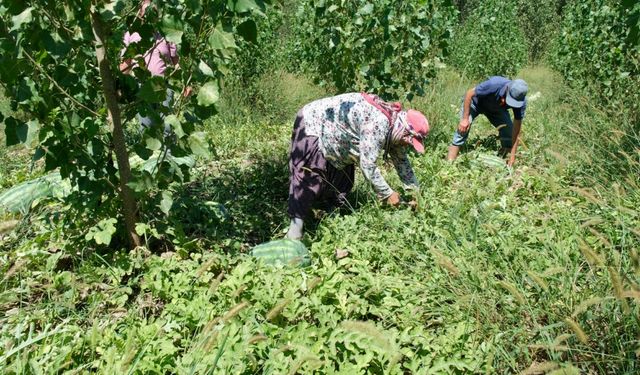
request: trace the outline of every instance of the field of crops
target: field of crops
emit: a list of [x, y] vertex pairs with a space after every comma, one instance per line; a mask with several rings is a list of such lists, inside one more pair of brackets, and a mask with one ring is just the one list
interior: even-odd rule
[[[0, 211], [0, 374], [500, 374], [635, 374], [640, 372], [640, 152], [634, 87], [623, 99], [606, 93], [638, 80], [633, 53], [620, 41], [598, 64], [619, 64], [595, 75], [611, 82], [599, 87], [590, 66], [571, 67], [581, 47], [572, 31], [618, 17], [613, 5], [586, 19], [554, 13], [559, 1], [540, 1], [545, 17], [522, 4], [523, 32], [497, 49], [484, 66], [470, 64], [484, 58], [475, 41], [494, 43], [496, 35], [488, 28], [476, 35], [461, 24], [449, 62], [427, 36], [448, 41], [455, 16], [486, 24], [494, 11], [516, 3], [457, 1], [406, 2], [378, 1], [302, 1], [297, 14], [311, 14], [298, 31], [284, 11], [250, 19], [247, 11], [263, 1], [228, 1], [237, 16], [237, 30], [264, 29], [252, 37], [254, 45], [235, 44], [228, 29], [213, 29], [213, 66], [220, 73], [228, 51], [237, 48], [237, 61], [230, 64], [222, 85], [188, 81], [210, 97], [198, 96], [195, 112], [215, 101], [215, 115], [185, 127], [179, 147], [160, 157], [158, 138], [139, 136], [134, 119], [125, 125], [139, 217], [135, 229], [145, 246], [130, 247], [116, 190], [118, 171], [112, 152], [99, 144], [112, 140], [106, 124], [73, 114], [68, 120], [58, 107], [46, 113], [51, 123], [15, 125], [42, 112], [46, 101], [27, 78], [12, 97], [6, 69], [0, 69], [0, 141], [13, 145], [0, 147], [0, 198], [11, 187], [39, 177], [55, 185], [13, 212]], [[330, 213], [315, 209], [302, 241], [310, 251], [310, 266], [270, 265], [249, 254], [255, 245], [284, 237], [287, 229], [288, 150], [295, 111], [302, 105], [339, 89], [375, 89], [425, 113], [432, 127], [423, 154], [409, 154], [420, 184], [416, 207], [383, 205], [360, 173], [346, 209]], [[525, 79], [530, 87], [517, 162], [511, 169], [497, 156], [498, 134], [484, 117], [475, 122], [469, 142], [455, 162], [445, 161], [463, 93], [489, 70]], [[378, 61], [366, 41], [376, 40], [376, 20], [389, 17], [406, 37], [393, 46], [394, 60]], [[553, 37], [539, 32], [538, 23], [552, 31], [564, 19], [566, 43], [551, 46], [548, 61], [538, 49], [534, 57], [504, 61], [502, 54], [546, 46]], [[5, 50], [8, 35], [31, 21], [21, 14], [6, 35], [0, 27], [0, 46]], [[40, 140], [47, 155], [36, 157], [31, 127], [41, 126]], [[382, 164], [385, 177], [394, 188], [401, 185], [392, 165]], [[78, 86], [66, 86], [71, 93], [89, 87], [94, 71], [88, 69]], [[183, 70], [195, 61], [207, 81], [207, 63], [186, 56]], [[406, 18], [388, 16], [392, 7], [413, 12]], [[286, 69], [288, 56], [301, 60], [301, 69]], [[326, 61], [335, 55], [335, 65], [308, 67], [315, 61]], [[39, 75], [53, 54], [41, 53]], [[624, 14], [640, 14], [640, 6], [627, 6]], [[621, 35], [615, 28], [598, 24], [612, 36]], [[214, 21], [229, 22], [227, 13], [213, 16]], [[313, 45], [339, 48], [334, 50], [308, 49]], [[76, 92], [75, 99], [98, 105]], [[407, 79], [419, 69], [415, 84]], [[343, 77], [337, 66], [354, 75]]]

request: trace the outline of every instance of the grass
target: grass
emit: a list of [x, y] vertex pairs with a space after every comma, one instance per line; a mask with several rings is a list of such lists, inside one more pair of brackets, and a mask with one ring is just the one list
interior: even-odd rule
[[[295, 109], [308, 100], [310, 85], [290, 76], [286, 87], [270, 88], [282, 97], [292, 97], [289, 122], [278, 115], [253, 117], [251, 109], [234, 108], [206, 127], [217, 156], [200, 164], [195, 181], [178, 191], [180, 208], [172, 219], [186, 238], [171, 252], [81, 250], [71, 260], [51, 244], [51, 229], [35, 213], [0, 245], [0, 266], [5, 275], [0, 285], [0, 364], [3, 373], [345, 373], [542, 373], [563, 369], [570, 373], [638, 373], [639, 329], [640, 233], [637, 138], [633, 132], [615, 124], [543, 66], [521, 71], [537, 99], [530, 101], [523, 127], [523, 143], [515, 170], [488, 165], [482, 160], [498, 150], [493, 127], [484, 119], [475, 124], [467, 147], [455, 164], [443, 160], [455, 125], [461, 94], [474, 83], [444, 69], [428, 94], [410, 104], [427, 114], [433, 128], [424, 155], [411, 155], [421, 186], [418, 209], [382, 207], [360, 174], [351, 196], [351, 212], [320, 216], [312, 222], [304, 240], [311, 250], [313, 265], [307, 268], [270, 268], [244, 255], [252, 245], [282, 236], [287, 222], [287, 148]], [[400, 184], [391, 167], [384, 166], [392, 187]], [[335, 250], [348, 250], [350, 256], [336, 260]], [[216, 212], [205, 202], [221, 203]]]

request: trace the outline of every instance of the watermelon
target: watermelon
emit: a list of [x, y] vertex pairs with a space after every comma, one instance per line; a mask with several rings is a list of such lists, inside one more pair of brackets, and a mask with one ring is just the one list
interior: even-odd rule
[[0, 212], [4, 211], [15, 213], [26, 213], [29, 209], [34, 201], [40, 199], [48, 197], [63, 197], [69, 194], [71, 189], [69, 181], [62, 179], [58, 170], [45, 175], [16, 185], [0, 194]]
[[285, 239], [280, 239], [260, 244], [254, 247], [250, 252], [251, 256], [262, 260], [265, 264], [276, 265], [283, 265], [306, 266], [310, 265], [310, 258], [309, 251], [303, 243], [297, 240]]
[[482, 154], [478, 155], [477, 161], [482, 165], [493, 168], [505, 168], [506, 166], [506, 162], [503, 158], [493, 155]]

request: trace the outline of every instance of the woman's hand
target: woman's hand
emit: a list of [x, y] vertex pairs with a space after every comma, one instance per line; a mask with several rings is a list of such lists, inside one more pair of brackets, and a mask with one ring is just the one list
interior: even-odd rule
[[387, 204], [392, 205], [390, 206], [397, 207], [400, 203], [400, 196], [397, 192], [393, 192], [386, 200]]

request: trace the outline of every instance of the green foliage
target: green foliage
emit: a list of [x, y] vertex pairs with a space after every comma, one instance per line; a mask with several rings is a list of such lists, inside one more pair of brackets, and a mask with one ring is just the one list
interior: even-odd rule
[[[287, 35], [283, 32], [286, 23], [291, 21], [287, 18], [291, 11], [284, 8], [284, 4], [274, 4], [267, 15], [256, 20], [256, 31], [252, 39], [240, 41], [239, 43], [242, 48], [237, 52], [237, 56], [229, 68], [230, 72], [225, 79], [225, 86], [235, 93], [240, 92], [246, 95], [245, 103], [252, 103], [259, 98], [256, 85], [261, 76], [275, 71], [282, 68], [285, 63], [284, 49], [283, 45], [287, 43]], [[265, 100], [265, 97], [258, 100]]]
[[481, 79], [492, 75], [514, 76], [527, 61], [527, 46], [524, 33], [519, 26], [518, 19], [519, 15], [517, 4], [513, 1], [498, 1], [490, 0], [477, 6], [457, 31], [452, 43], [450, 63], [466, 75], [475, 79]]
[[389, 0], [368, 1], [360, 0], [339, 1], [335, 0], [303, 1], [298, 10], [298, 24], [295, 34], [298, 41], [297, 50], [300, 61], [304, 63], [315, 78], [335, 88], [338, 92], [355, 91], [370, 91], [385, 97], [400, 97], [410, 99], [416, 94], [421, 95], [429, 79], [435, 76], [436, 68], [448, 46], [454, 17], [454, 9], [449, 1], [435, 0], [412, 2]]
[[558, 0], [543, 0], [535, 1], [521, 0], [517, 2], [517, 18], [526, 42], [529, 60], [533, 62], [539, 61], [546, 53], [549, 45], [556, 36], [560, 25], [560, 15], [558, 12]]
[[455, 0], [453, 1], [457, 8], [459, 13], [460, 20], [463, 22], [467, 19], [482, 2], [482, 0]]
[[[93, 3], [87, 0], [77, 0], [69, 2], [43, 1], [32, 3], [12, 0], [0, 7], [0, 46], [4, 52], [0, 57], [0, 80], [13, 112], [24, 114], [27, 119], [11, 114], [3, 119], [7, 145], [36, 141], [34, 161], [43, 160], [45, 171], [58, 169], [62, 179], [69, 179], [79, 193], [70, 195], [70, 199], [81, 198], [72, 206], [81, 211], [95, 211], [117, 195], [120, 176], [129, 171], [119, 171], [114, 156], [115, 143], [114, 130], [109, 125], [105, 98], [111, 94], [110, 89], [102, 90], [93, 30], [105, 25], [107, 63], [121, 93], [117, 117], [121, 111], [125, 121], [134, 119], [132, 127], [138, 128], [136, 114], [153, 118], [161, 125], [146, 128], [125, 151], [130, 156], [136, 155], [146, 161], [155, 154], [157, 162], [152, 170], [136, 169], [130, 185], [142, 198], [155, 188], [165, 188], [172, 182], [189, 180], [190, 164], [181, 162], [188, 155], [208, 155], [205, 141], [196, 126], [215, 112], [215, 105], [220, 98], [219, 83], [224, 67], [229, 64], [237, 48], [236, 38], [254, 38], [255, 30], [251, 16], [265, 11], [264, 1], [255, 0], [199, 2], [166, 1], [149, 8], [143, 20], [136, 16], [140, 2], [123, 0]], [[121, 73], [118, 67], [121, 58], [139, 59], [153, 44], [156, 30], [177, 46], [181, 58], [179, 70], [167, 72], [167, 79], [152, 77], [140, 62], [133, 70], [134, 77]], [[197, 94], [187, 97], [175, 94], [176, 104], [170, 109], [160, 104], [166, 99], [167, 86], [180, 94], [186, 86], [192, 86]], [[138, 32], [143, 40], [123, 50], [122, 37], [125, 31]], [[240, 17], [244, 22], [242, 27], [234, 28], [231, 21]], [[164, 134], [164, 124], [171, 134]]]
[[[525, 69], [522, 74], [532, 88], [519, 163], [513, 171], [497, 163], [495, 129], [485, 121], [477, 122], [468, 150], [454, 165], [442, 159], [457, 119], [458, 95], [471, 84], [447, 69], [432, 85], [429, 94], [413, 103], [437, 124], [427, 141], [427, 153], [410, 157], [422, 186], [415, 211], [408, 208], [390, 209], [379, 205], [370, 187], [359, 176], [350, 203], [357, 209], [345, 215], [331, 214], [308, 223], [307, 247], [313, 260], [310, 267], [269, 267], [245, 254], [254, 244], [280, 237], [286, 218], [287, 153], [291, 124], [207, 124], [219, 157], [193, 170], [196, 180], [171, 191], [172, 211], [138, 227], [140, 234], [160, 222], [182, 221], [173, 228], [188, 240], [166, 249], [101, 252], [79, 245], [74, 256], [59, 250], [71, 228], [55, 218], [64, 213], [56, 207], [30, 213], [0, 244], [0, 372], [9, 374], [81, 372], [104, 373], [389, 373], [637, 373], [640, 260], [640, 218], [638, 214], [640, 161], [631, 147], [628, 157], [612, 151], [621, 134], [609, 131], [611, 120], [577, 92], [565, 90], [559, 77], [547, 69]], [[109, 221], [94, 220], [91, 232], [105, 237], [112, 230]], [[400, 183], [390, 167], [382, 166], [392, 185]], [[349, 256], [336, 260], [335, 250], [347, 251]], [[613, 174], [618, 165], [630, 175]]]
[[600, 101], [600, 107], [619, 118], [628, 119], [637, 133], [640, 108], [640, 46], [638, 42], [638, 18], [640, 8], [637, 3], [602, 0], [588, 0], [586, 1], [574, 1], [565, 9], [562, 29], [555, 43], [551, 58], [552, 64], [572, 86], [583, 88]]
[[623, 8], [629, 11], [627, 19], [627, 25], [629, 26], [630, 30], [627, 41], [630, 45], [636, 45], [640, 44], [640, 3], [633, 0], [622, 0]]
[[[527, 47], [528, 56], [530, 61], [535, 62], [539, 60], [546, 52], [549, 44], [554, 38], [559, 28], [561, 9], [564, 4], [564, 0], [542, 0], [538, 1], [518, 0], [513, 0], [505, 2], [517, 9], [516, 17], [508, 21], [511, 23], [516, 23], [522, 31]], [[458, 9], [462, 23], [466, 22], [468, 18], [479, 12], [486, 12], [485, 5], [486, 1], [474, 0], [454, 0]]]

